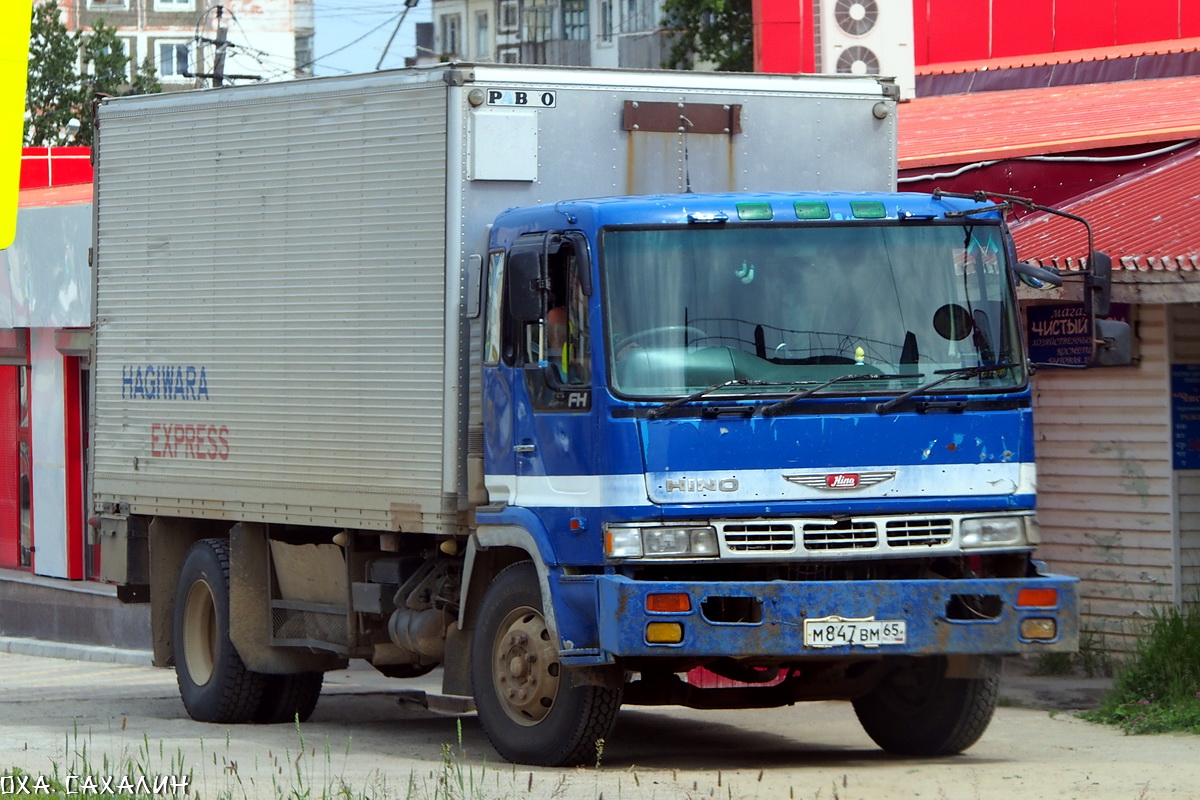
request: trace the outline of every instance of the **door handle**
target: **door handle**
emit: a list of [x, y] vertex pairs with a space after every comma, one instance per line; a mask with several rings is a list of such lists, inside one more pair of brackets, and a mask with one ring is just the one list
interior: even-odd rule
[[520, 454], [531, 454], [536, 452], [536, 444], [521, 444], [513, 447], [513, 452]]

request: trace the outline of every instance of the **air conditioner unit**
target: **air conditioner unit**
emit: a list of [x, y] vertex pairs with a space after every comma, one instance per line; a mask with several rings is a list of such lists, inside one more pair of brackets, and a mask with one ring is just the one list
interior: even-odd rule
[[876, 74], [896, 77], [903, 99], [915, 97], [915, 66], [912, 0], [819, 0], [820, 4], [816, 34], [816, 46], [820, 71], [830, 73]]

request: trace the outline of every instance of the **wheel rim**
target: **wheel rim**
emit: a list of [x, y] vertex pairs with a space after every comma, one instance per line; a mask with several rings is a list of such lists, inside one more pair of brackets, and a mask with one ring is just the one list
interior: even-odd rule
[[557, 653], [542, 614], [535, 609], [525, 606], [513, 610], [504, 619], [498, 629], [493, 649], [492, 670], [494, 689], [506, 714], [515, 722], [524, 726], [535, 726], [549, 714], [558, 693], [561, 668]]
[[205, 580], [198, 580], [190, 587], [184, 608], [183, 655], [189, 678], [198, 686], [206, 685], [214, 674], [218, 632], [214, 600], [211, 588]]

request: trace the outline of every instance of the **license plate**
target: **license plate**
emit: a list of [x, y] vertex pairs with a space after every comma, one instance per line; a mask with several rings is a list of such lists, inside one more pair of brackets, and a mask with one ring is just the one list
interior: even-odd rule
[[851, 646], [876, 647], [890, 645], [903, 645], [906, 641], [906, 622], [901, 620], [876, 620], [872, 618], [844, 618], [836, 616], [804, 620], [804, 642], [806, 647], [821, 648]]

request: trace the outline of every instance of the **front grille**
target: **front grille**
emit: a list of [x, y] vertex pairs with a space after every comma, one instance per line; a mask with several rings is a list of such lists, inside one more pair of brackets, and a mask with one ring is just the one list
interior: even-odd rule
[[869, 520], [842, 520], [835, 523], [811, 522], [805, 523], [803, 527], [803, 542], [806, 550], [850, 550], [875, 547], [878, 543], [878, 533], [876, 524]]
[[735, 552], [789, 552], [795, 549], [795, 528], [789, 524], [726, 524], [723, 530], [725, 542], [728, 549]]
[[859, 559], [868, 560], [890, 557], [910, 558], [936, 554], [960, 552], [959, 529], [963, 516], [978, 516], [950, 514], [934, 517], [919, 515], [881, 515], [835, 518], [799, 518], [731, 520], [715, 523], [721, 542], [722, 554], [731, 559], [792, 561], [800, 559], [827, 560]]
[[952, 542], [954, 529], [953, 521], [948, 518], [926, 519], [910, 519], [906, 518], [889, 520], [886, 525], [886, 536], [888, 544], [893, 547], [906, 547], [943, 545]]

